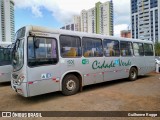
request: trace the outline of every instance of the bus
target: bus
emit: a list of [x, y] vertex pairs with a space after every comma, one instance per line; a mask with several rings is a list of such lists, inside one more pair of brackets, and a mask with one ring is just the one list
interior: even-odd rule
[[14, 91], [21, 95], [25, 97], [29, 97], [53, 92], [57, 91], [61, 91], [65, 95], [73, 95], [82, 90], [84, 86], [118, 79], [127, 78], [132, 81], [136, 80], [138, 75], [143, 75], [155, 70], [155, 60], [153, 43], [150, 41], [141, 40], [117, 37], [86, 33], [80, 32], [76, 32], [64, 30], [58, 30], [50, 28], [30, 25], [31, 26], [26, 26], [18, 30], [16, 34], [16, 40], [15, 45], [13, 49], [12, 56], [12, 63], [13, 69], [11, 77], [11, 85]]
[[0, 83], [5, 82], [11, 81], [11, 68], [12, 70], [11, 61], [11, 54], [12, 46], [13, 46], [12, 42], [0, 42]]

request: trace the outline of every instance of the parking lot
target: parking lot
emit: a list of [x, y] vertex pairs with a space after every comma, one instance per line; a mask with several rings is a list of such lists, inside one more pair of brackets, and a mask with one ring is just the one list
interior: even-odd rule
[[1, 83], [0, 86], [0, 111], [160, 111], [160, 74], [152, 73], [139, 78], [136, 81], [130, 82], [125, 79], [107, 82], [103, 83], [84, 87], [83, 91], [75, 95], [71, 96], [63, 96], [60, 92], [56, 92], [29, 98], [25, 98], [19, 95], [11, 89], [10, 84], [11, 83]]

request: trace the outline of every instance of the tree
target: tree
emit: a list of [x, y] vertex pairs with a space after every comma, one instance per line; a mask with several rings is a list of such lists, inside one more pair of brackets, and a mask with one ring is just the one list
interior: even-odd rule
[[155, 54], [156, 56], [160, 56], [160, 42], [156, 42], [158, 43], [155, 43]]

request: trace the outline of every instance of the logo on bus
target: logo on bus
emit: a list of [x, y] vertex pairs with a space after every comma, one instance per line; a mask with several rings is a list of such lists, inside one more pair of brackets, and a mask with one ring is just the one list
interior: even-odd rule
[[41, 79], [48, 79], [52, 78], [52, 74], [50, 73], [44, 73], [46, 74], [41, 74]]
[[74, 65], [74, 60], [68, 60], [67, 63], [68, 66], [74, 66], [75, 64]]
[[95, 60], [92, 64], [92, 69], [98, 69], [109, 68], [113, 68], [117, 66], [131, 66], [131, 61], [129, 60], [126, 62], [122, 60], [119, 59], [114, 61], [113, 60], [109, 63], [108, 63], [105, 61], [102, 63], [97, 60]]
[[82, 64], [86, 65], [84, 64], [89, 64], [89, 60], [87, 59], [83, 59], [82, 62]]

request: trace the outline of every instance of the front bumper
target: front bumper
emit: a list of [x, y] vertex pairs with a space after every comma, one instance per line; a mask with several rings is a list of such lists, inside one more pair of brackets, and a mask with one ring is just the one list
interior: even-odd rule
[[11, 86], [14, 91], [21, 95], [25, 97], [28, 97], [27, 87], [27, 83], [21, 83], [21, 85], [14, 84], [12, 79], [11, 82]]

